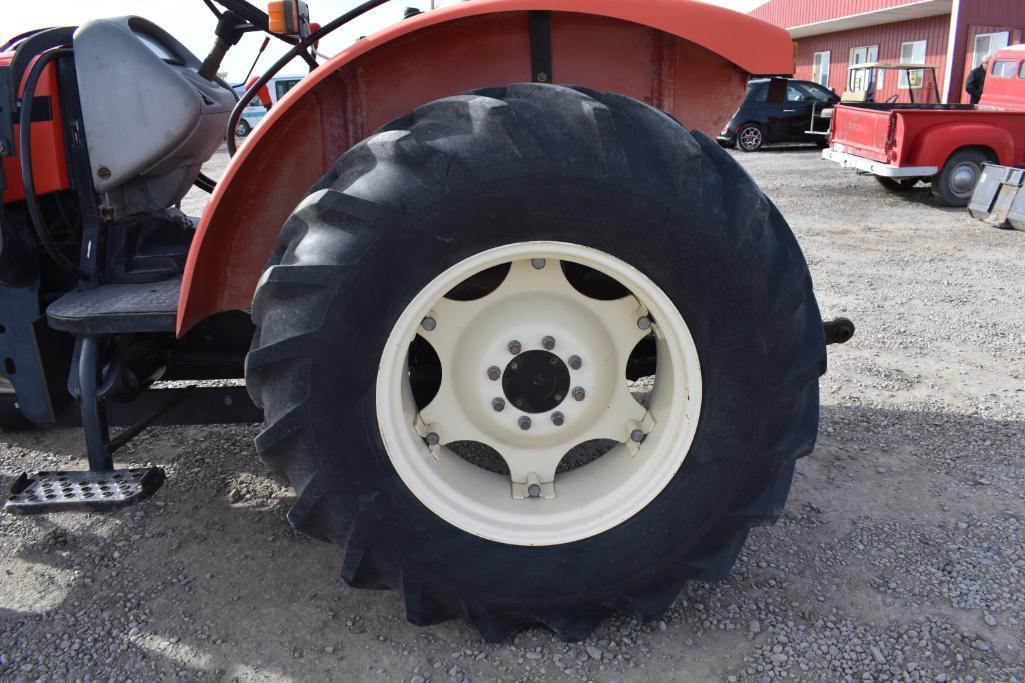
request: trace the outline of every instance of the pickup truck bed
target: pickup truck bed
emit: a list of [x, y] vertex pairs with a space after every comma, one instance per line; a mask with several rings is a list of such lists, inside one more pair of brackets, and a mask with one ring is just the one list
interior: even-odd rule
[[830, 148], [823, 152], [823, 158], [884, 178], [905, 179], [903, 188], [907, 189], [917, 180], [931, 181], [935, 193], [948, 205], [966, 206], [981, 171], [982, 164], [987, 161], [1013, 165], [1025, 163], [1025, 110], [1000, 110], [969, 105], [859, 104], [837, 106], [834, 114]]

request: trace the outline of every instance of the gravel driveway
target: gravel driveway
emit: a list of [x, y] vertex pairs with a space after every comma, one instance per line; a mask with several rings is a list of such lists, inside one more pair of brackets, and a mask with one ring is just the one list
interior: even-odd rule
[[[406, 624], [401, 599], [393, 592], [353, 591], [338, 580], [339, 557], [333, 548], [295, 535], [285, 520], [291, 491], [264, 473], [253, 452], [257, 427], [153, 428], [117, 455], [122, 465], [161, 463], [170, 477], [156, 498], [124, 514], [23, 519], [0, 514], [0, 679], [229, 680], [509, 681], [514, 680], [819, 680], [1022, 681], [1025, 672], [1025, 233], [995, 230], [939, 205], [925, 188], [900, 197], [818, 158], [817, 150], [789, 149], [738, 156], [790, 221], [806, 251], [825, 316], [847, 315], [860, 326], [854, 342], [830, 349], [830, 373], [824, 378], [820, 444], [814, 454], [799, 463], [792, 496], [781, 524], [754, 532], [734, 572], [720, 584], [690, 584], [664, 619], [653, 623], [611, 619], [587, 642], [564, 645], [543, 629], [530, 629], [503, 646], [484, 646], [468, 624], [458, 621], [423, 630]], [[0, 434], [0, 470], [5, 488], [21, 469], [85, 468], [82, 438], [75, 430]]]

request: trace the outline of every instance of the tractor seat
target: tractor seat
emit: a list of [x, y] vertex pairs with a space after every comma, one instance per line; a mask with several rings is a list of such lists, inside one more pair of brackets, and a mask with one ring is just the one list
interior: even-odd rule
[[90, 289], [73, 291], [63, 296], [48, 307], [46, 312], [49, 325], [53, 329], [79, 335], [100, 335], [126, 333], [151, 333], [160, 332], [173, 333], [175, 329], [181, 278], [177, 278], [151, 283], [109, 284]]

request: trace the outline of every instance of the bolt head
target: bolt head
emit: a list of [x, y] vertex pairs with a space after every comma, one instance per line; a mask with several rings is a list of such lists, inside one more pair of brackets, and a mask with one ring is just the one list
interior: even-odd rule
[[102, 179], [106, 179], [110, 178], [111, 174], [111, 170], [107, 167], [101, 165], [98, 170], [98, 176]]
[[551, 416], [551, 420], [555, 426], [562, 426], [565, 421], [565, 417], [563, 413], [556, 411]]
[[540, 270], [544, 268], [546, 264], [546, 260], [542, 258], [534, 258], [531, 262], [533, 269]]
[[519, 417], [518, 423], [521, 429], [522, 430], [526, 431], [530, 429], [532, 425], [532, 422], [530, 418], [526, 416]]
[[509, 352], [514, 355], [519, 355], [522, 350], [522, 343], [516, 340], [512, 340], [514, 341], [509, 342], [508, 347]]
[[644, 441], [647, 435], [642, 431], [637, 429], [632, 431], [630, 437], [632, 441], [636, 443], [640, 443]]
[[527, 491], [530, 498], [540, 498], [542, 491], [540, 484], [530, 484]]
[[501, 412], [505, 409], [506, 405], [505, 399], [500, 398], [495, 398], [492, 402], [492, 407], [495, 412]]
[[434, 446], [440, 444], [440, 436], [436, 433], [433, 432], [428, 434], [425, 438], [426, 443], [430, 446]]
[[573, 355], [568, 360], [568, 364], [571, 369], [576, 370], [580, 369], [582, 365], [582, 360], [579, 356]]
[[581, 387], [575, 387], [572, 391], [572, 395], [575, 400], [579, 402], [584, 400], [586, 396], [585, 390]]
[[497, 381], [501, 376], [501, 370], [496, 366], [491, 366], [487, 371], [487, 375], [489, 379], [493, 381]]
[[638, 319], [637, 324], [638, 328], [642, 330], [647, 330], [651, 328], [652, 322], [650, 318], [645, 316]]
[[556, 344], [556, 340], [551, 336], [545, 336], [542, 340], [542, 347], [546, 350], [550, 351], [554, 348]]
[[428, 331], [432, 331], [436, 328], [437, 324], [436, 320], [429, 316], [423, 319], [421, 324], [422, 328]]

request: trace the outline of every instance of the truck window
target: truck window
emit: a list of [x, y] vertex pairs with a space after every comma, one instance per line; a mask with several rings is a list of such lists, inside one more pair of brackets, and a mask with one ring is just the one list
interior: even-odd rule
[[1023, 61], [1019, 69], [1019, 78], [1025, 79], [1025, 61]]
[[284, 80], [276, 81], [275, 86], [277, 99], [279, 99], [285, 95], [288, 91], [298, 84], [301, 79], [290, 79]]
[[1016, 71], [1017, 63], [1012, 60], [998, 60], [994, 62], [991, 71], [992, 75], [997, 78], [1012, 78]]

